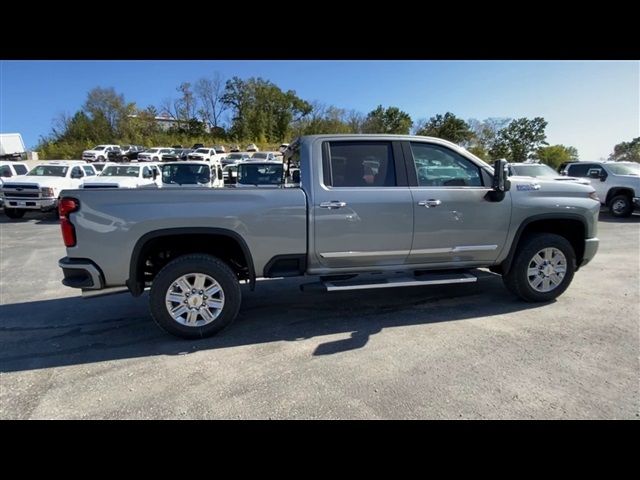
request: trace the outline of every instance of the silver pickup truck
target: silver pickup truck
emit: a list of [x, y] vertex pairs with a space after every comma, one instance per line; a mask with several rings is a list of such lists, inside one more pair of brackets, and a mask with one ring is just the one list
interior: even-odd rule
[[567, 289], [576, 270], [590, 261], [598, 250], [597, 221], [600, 203], [591, 185], [515, 176], [507, 178], [506, 161], [500, 160], [492, 167], [461, 147], [436, 138], [388, 135], [322, 135], [301, 137], [287, 148], [284, 162], [300, 166], [300, 188], [183, 189], [63, 191], [59, 206], [62, 232], [68, 255], [59, 261], [67, 287], [81, 288], [85, 297], [128, 290], [137, 297], [150, 287], [150, 311], [156, 322], [168, 332], [188, 339], [213, 335], [235, 319], [241, 304], [241, 281], [254, 288], [258, 277], [314, 276], [314, 281], [302, 286], [333, 291], [474, 282], [473, 268], [486, 267], [502, 276], [508, 289], [523, 300], [537, 302], [551, 301]]

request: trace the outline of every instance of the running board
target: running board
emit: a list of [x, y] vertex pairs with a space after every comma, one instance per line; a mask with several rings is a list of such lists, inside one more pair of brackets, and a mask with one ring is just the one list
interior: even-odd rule
[[329, 292], [355, 290], [419, 286], [449, 284], [472, 283], [477, 281], [477, 277], [467, 273], [425, 273], [415, 277], [411, 277], [404, 275], [379, 278], [381, 275], [367, 275], [366, 278], [358, 278], [347, 280], [328, 281], [301, 285], [300, 287], [303, 291], [314, 290], [320, 290]]

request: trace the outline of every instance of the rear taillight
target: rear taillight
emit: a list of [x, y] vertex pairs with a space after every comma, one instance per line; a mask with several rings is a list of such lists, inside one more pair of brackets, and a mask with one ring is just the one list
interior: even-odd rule
[[69, 214], [78, 210], [79, 206], [78, 200], [71, 198], [63, 198], [59, 200], [58, 209], [63, 240], [66, 247], [72, 247], [76, 245], [76, 240], [75, 229], [68, 217]]

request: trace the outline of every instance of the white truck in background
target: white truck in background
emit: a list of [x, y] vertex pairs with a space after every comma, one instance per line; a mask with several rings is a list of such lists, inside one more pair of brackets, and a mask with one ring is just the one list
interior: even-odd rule
[[26, 159], [26, 149], [22, 138], [19, 133], [4, 133], [0, 135], [0, 160], [21, 160]]

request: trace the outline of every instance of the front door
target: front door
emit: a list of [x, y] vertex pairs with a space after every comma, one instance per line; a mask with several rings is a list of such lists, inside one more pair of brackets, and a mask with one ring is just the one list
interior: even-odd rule
[[359, 140], [325, 142], [323, 149], [322, 180], [313, 201], [315, 250], [318, 260], [322, 265], [335, 268], [346, 267], [365, 267], [404, 264], [411, 248], [413, 229], [413, 211], [411, 191], [407, 185], [401, 150], [399, 142]]
[[452, 265], [473, 262], [489, 263], [494, 261], [505, 244], [511, 216], [511, 197], [509, 192], [501, 202], [489, 202], [485, 197], [490, 188], [489, 175], [471, 160], [443, 145], [424, 142], [412, 142], [403, 150], [409, 158], [407, 164], [412, 195], [414, 215], [414, 232], [412, 248], [407, 263], [447, 263]]

